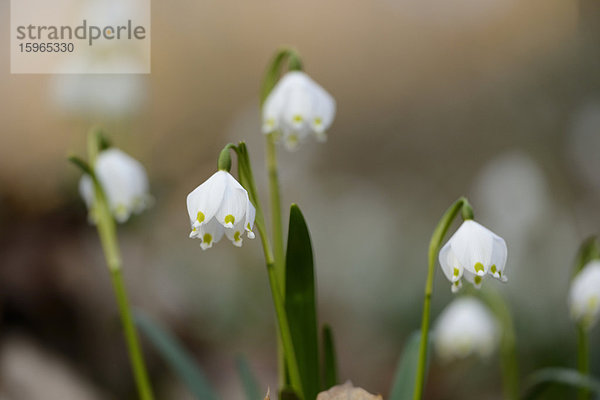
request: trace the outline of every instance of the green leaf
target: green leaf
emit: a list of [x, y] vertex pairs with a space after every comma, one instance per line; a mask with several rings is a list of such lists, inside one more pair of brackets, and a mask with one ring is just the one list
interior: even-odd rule
[[322, 330], [323, 342], [324, 364], [324, 381], [323, 390], [326, 390], [338, 384], [337, 365], [337, 360], [332, 330], [329, 325], [324, 325]]
[[72, 155], [68, 157], [68, 161], [75, 165], [76, 166], [81, 169], [82, 172], [91, 176], [91, 177], [95, 177], [92, 169], [87, 162], [80, 158], [80, 157], [73, 155]]
[[144, 313], [137, 311], [135, 314], [135, 320], [140, 329], [150, 340], [154, 346], [195, 397], [202, 400], [217, 400], [217, 396], [203, 373], [188, 353], [179, 342], [176, 337], [149, 316]]
[[309, 231], [303, 216], [297, 205], [293, 204], [290, 210], [289, 231], [286, 258], [286, 271], [285, 306], [298, 365], [305, 400], [315, 399], [320, 390], [320, 375], [315, 286], [313, 255]]
[[247, 400], [259, 400], [262, 398], [261, 392], [259, 388], [259, 384], [248, 363], [246, 358], [242, 355], [239, 355], [236, 359], [236, 367], [241, 380], [243, 385], [244, 391], [246, 395]]
[[[398, 363], [389, 400], [404, 400], [413, 398], [419, 355], [420, 335], [421, 337], [420, 331], [416, 331], [408, 339], [404, 347], [402, 355]], [[426, 362], [425, 374], [427, 374], [428, 362]]]
[[535, 372], [529, 377], [525, 386], [524, 394], [521, 400], [528, 400], [537, 398], [550, 384], [558, 384], [570, 386], [578, 388], [587, 389], [599, 396], [600, 396], [600, 380], [581, 374], [577, 370], [564, 368], [545, 368]]

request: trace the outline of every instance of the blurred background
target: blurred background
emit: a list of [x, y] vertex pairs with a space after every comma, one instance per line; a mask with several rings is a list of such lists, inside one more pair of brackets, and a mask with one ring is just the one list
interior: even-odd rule
[[[388, 394], [397, 360], [409, 335], [419, 327], [429, 238], [443, 211], [460, 195], [469, 196], [478, 220], [506, 239], [509, 248], [507, 285], [487, 280], [510, 304], [516, 323], [521, 378], [542, 366], [576, 366], [575, 330], [569, 319], [566, 298], [574, 256], [581, 240], [600, 231], [600, 5], [596, 0], [343, 0], [291, 2], [195, 1], [152, 2], [152, 73], [148, 75], [11, 75], [9, 57], [0, 58], [0, 398], [4, 400], [61, 399], [135, 399], [135, 393], [112, 290], [95, 228], [87, 223], [86, 209], [76, 190], [80, 173], [65, 160], [68, 153], [84, 154], [86, 133], [92, 125], [102, 125], [117, 145], [147, 166], [155, 207], [119, 227], [127, 284], [133, 304], [170, 327], [185, 342], [224, 400], [241, 398], [242, 388], [235, 371], [235, 356], [244, 353], [264, 388], [277, 386], [274, 315], [259, 241], [246, 240], [240, 250], [224, 240], [207, 252], [190, 238], [185, 196], [214, 172], [218, 153], [227, 142], [247, 141], [263, 201], [267, 201], [263, 140], [260, 130], [258, 90], [265, 68], [280, 45], [294, 45], [303, 57], [307, 72], [336, 98], [339, 110], [325, 145], [310, 141], [291, 154], [280, 147], [280, 173], [284, 204], [299, 203], [308, 222], [315, 250], [320, 320], [333, 326], [339, 355], [340, 376], [374, 393]], [[500, 372], [497, 355], [486, 361], [472, 360], [447, 365], [433, 358], [426, 393], [426, 399], [501, 399]], [[192, 398], [152, 348], [147, 346], [147, 357], [159, 399]], [[432, 313], [434, 319], [452, 298], [447, 280], [437, 271]], [[592, 333], [592, 371], [600, 375], [600, 339]], [[7, 33], [9, 25], [9, 0], [0, 0], [0, 22]], [[574, 393], [557, 389], [546, 398], [570, 398]], [[0, 49], [8, 55], [9, 34], [0, 36]]]

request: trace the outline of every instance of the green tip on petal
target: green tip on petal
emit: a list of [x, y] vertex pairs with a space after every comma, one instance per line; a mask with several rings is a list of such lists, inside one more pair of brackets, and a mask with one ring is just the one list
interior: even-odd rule
[[205, 233], [202, 239], [204, 243], [208, 244], [209, 246], [212, 241], [212, 235], [208, 233]]
[[474, 279], [474, 283], [477, 285], [481, 284], [482, 280], [482, 277], [480, 276], [475, 276]]
[[200, 211], [198, 211], [197, 216], [197, 220], [200, 224], [201, 223], [205, 220], [205, 215]]
[[230, 214], [226, 216], [224, 220], [225, 224], [230, 224], [228, 223], [234, 224], [235, 220], [235, 217], [232, 215]]
[[482, 263], [479, 262], [475, 264], [474, 268], [477, 273], [482, 272], [484, 272], [484, 267]]

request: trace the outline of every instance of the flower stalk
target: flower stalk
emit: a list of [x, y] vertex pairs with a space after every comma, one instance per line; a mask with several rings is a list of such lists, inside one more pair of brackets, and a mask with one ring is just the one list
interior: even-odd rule
[[286, 385], [285, 379], [286, 375], [289, 376], [291, 386], [295, 393], [303, 399], [302, 383], [285, 308], [285, 304], [283, 288], [281, 281], [276, 269], [276, 260], [266, 230], [266, 226], [263, 213], [260, 204], [254, 180], [252, 169], [246, 147], [244, 143], [241, 143], [237, 146], [228, 145], [231, 149], [235, 150], [238, 157], [238, 164], [239, 178], [241, 183], [248, 192], [249, 197], [256, 209], [256, 215], [255, 224], [260, 235], [264, 253], [270, 286], [277, 318], [278, 336], [278, 342], [281, 352], [280, 360], [285, 363], [280, 365], [280, 374], [283, 370], [283, 379], [280, 383], [282, 388]]
[[[111, 274], [111, 278], [114, 289], [130, 360], [139, 396], [143, 400], [153, 400], [154, 398], [149, 379], [138, 336], [132, 317], [132, 313], [122, 275], [122, 264], [120, 250], [117, 239], [117, 233], [115, 220], [112, 215], [102, 186], [95, 176], [92, 166], [89, 170], [93, 182], [95, 198], [94, 209], [96, 219], [95, 221], [108, 268]], [[88, 157], [91, 165], [93, 166], [102, 140], [99, 134], [93, 132], [90, 136], [88, 142]]]
[[[284, 239], [278, 170], [276, 140], [276, 133], [271, 133], [266, 136], [266, 160], [268, 175], [271, 216], [273, 251], [273, 265], [269, 268], [269, 261], [267, 265], [270, 280], [272, 274], [280, 290], [282, 304], [285, 305], [285, 260]], [[277, 52], [266, 73], [261, 87], [260, 102], [261, 111], [268, 96], [277, 83], [287, 60], [289, 70], [302, 70], [302, 63], [299, 55], [294, 49], [284, 48]], [[280, 387], [285, 387], [288, 382], [286, 368], [289, 361], [285, 359], [286, 353], [282, 342], [283, 332], [278, 337], [278, 371]], [[266, 237], [266, 231], [258, 229], [262, 237]], [[265, 247], [265, 258], [268, 251]], [[281, 310], [285, 315], [285, 309]], [[265, 243], [263, 240], [263, 248]]]
[[472, 209], [466, 198], [462, 197], [448, 208], [438, 223], [434, 231], [430, 242], [428, 254], [428, 273], [425, 288], [421, 329], [421, 335], [419, 349], [419, 356], [416, 375], [413, 399], [420, 400], [423, 394], [425, 378], [425, 371], [427, 359], [431, 300], [433, 289], [433, 282], [435, 271], [435, 267], [437, 256], [444, 238], [450, 226], [460, 211], [464, 219], [471, 219], [473, 215]]
[[[276, 142], [276, 133], [271, 133], [266, 136], [266, 160], [268, 175], [270, 199], [273, 249], [276, 274], [279, 281], [280, 286], [284, 291], [285, 285], [285, 261], [284, 240], [278, 170]], [[277, 83], [287, 60], [288, 70], [302, 70], [302, 63], [299, 55], [294, 49], [288, 48], [282, 48], [275, 56], [265, 75], [261, 89], [260, 104], [262, 108], [268, 96]], [[282, 293], [285, 299], [285, 292]]]

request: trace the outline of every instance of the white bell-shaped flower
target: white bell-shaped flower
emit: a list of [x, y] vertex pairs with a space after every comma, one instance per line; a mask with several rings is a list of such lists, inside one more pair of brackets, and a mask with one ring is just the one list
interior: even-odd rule
[[294, 149], [298, 144], [311, 134], [315, 135], [318, 140], [322, 141], [326, 140], [326, 131], [332, 123], [335, 115], [336, 107], [335, 101], [330, 94], [306, 74], [300, 71], [290, 71], [282, 77], [266, 99], [263, 109], [263, 133], [267, 134], [276, 132], [282, 135], [286, 147], [290, 150]]
[[[127, 221], [132, 213], [139, 214], [152, 204], [152, 197], [149, 193], [149, 184], [147, 174], [142, 164], [119, 149], [110, 148], [99, 153], [94, 166], [96, 176], [105, 193], [110, 210], [116, 220], [121, 223]], [[91, 176], [85, 175], [80, 179], [79, 191], [87, 206], [90, 213], [90, 220], [94, 222], [95, 191]]]
[[600, 260], [595, 260], [590, 262], [573, 278], [570, 289], [569, 296], [569, 303], [572, 318], [576, 321], [581, 323], [588, 329], [594, 326], [600, 316]]
[[471, 297], [462, 297], [453, 301], [438, 317], [433, 335], [434, 344], [438, 355], [444, 360], [460, 359], [473, 355], [478, 355], [482, 357], [489, 357], [497, 347], [500, 336], [499, 326], [496, 319], [491, 313], [488, 308], [479, 301]]
[[481, 286], [482, 281], [487, 273], [503, 281], [507, 280], [505, 269], [507, 254], [506, 242], [500, 237], [473, 220], [466, 220], [442, 248], [439, 254], [439, 261], [445, 275], [452, 283], [452, 292], [458, 291], [462, 285], [461, 281], [463, 277], [477, 288]]
[[202, 250], [209, 248], [225, 235], [239, 248], [242, 244], [242, 236], [245, 231], [248, 238], [253, 239], [255, 236], [252, 230], [255, 218], [255, 208], [250, 201], [247, 192], [230, 173], [221, 170], [213, 174], [210, 178], [195, 189], [187, 197], [187, 207], [191, 225], [190, 238], [200, 238]]

